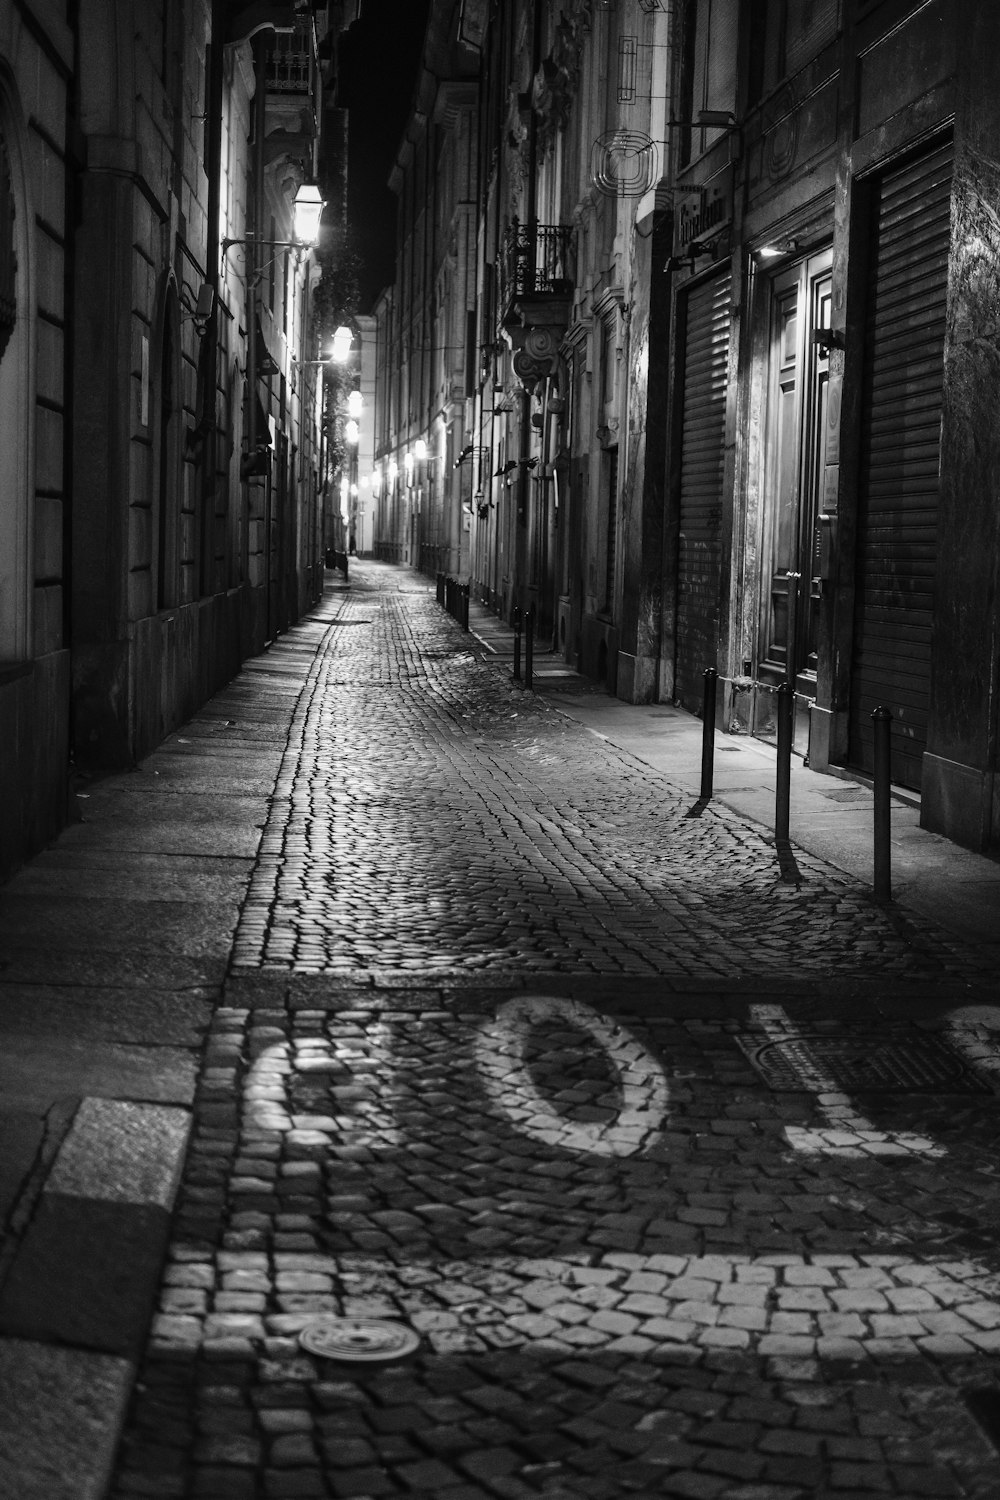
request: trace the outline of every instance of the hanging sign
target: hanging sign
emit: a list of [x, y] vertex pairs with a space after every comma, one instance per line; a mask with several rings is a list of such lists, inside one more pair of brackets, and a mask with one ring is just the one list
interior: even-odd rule
[[731, 165], [702, 184], [698, 185], [683, 193], [679, 193], [676, 201], [674, 254], [681, 254], [692, 242], [715, 236], [733, 219], [733, 170]]

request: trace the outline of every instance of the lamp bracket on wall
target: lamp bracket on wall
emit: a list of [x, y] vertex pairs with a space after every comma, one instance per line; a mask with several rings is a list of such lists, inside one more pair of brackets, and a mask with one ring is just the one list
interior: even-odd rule
[[704, 256], [711, 256], [713, 262], [717, 259], [722, 236], [718, 235], [711, 238], [690, 240], [682, 255], [670, 255], [664, 266], [664, 271], [670, 273], [685, 268], [693, 272], [698, 259]]
[[845, 349], [845, 340], [842, 332], [831, 328], [816, 328], [811, 335], [811, 342], [827, 355], [832, 348]]
[[[224, 238], [221, 243], [222, 260], [224, 264], [229, 252], [234, 246], [241, 246], [245, 255], [248, 246], [282, 249], [290, 249], [295, 251], [295, 264], [297, 269], [301, 261], [303, 253], [311, 247], [298, 240], [277, 240], [261, 239], [251, 235], [239, 238]], [[248, 282], [254, 289], [259, 285], [264, 275], [279, 258], [276, 254], [269, 260], [254, 269], [252, 277], [248, 277]]]

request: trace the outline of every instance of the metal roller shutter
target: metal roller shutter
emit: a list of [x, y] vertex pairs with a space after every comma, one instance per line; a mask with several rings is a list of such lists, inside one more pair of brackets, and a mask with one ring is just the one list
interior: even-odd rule
[[727, 274], [694, 289], [687, 297], [679, 505], [680, 521], [677, 600], [677, 652], [675, 688], [677, 700], [693, 711], [702, 707], [704, 670], [717, 665], [720, 579], [721, 529], [731, 291], [731, 277]]
[[873, 215], [872, 280], [866, 327], [865, 415], [862, 435], [859, 498], [858, 564], [850, 713], [850, 758], [855, 765], [870, 771], [873, 765], [872, 711], [881, 704], [893, 712], [892, 777], [899, 784], [919, 789], [927, 733], [949, 241], [952, 152], [948, 144], [886, 175], [879, 184]]

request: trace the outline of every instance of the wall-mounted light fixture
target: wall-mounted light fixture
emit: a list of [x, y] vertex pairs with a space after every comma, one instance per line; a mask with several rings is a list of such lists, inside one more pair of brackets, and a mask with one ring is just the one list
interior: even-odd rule
[[355, 420], [351, 419], [346, 422], [344, 429], [344, 437], [345, 441], [348, 445], [353, 446], [359, 442], [360, 432], [358, 424]]
[[295, 249], [298, 257], [318, 241], [321, 217], [325, 203], [316, 184], [311, 182], [303, 182], [297, 190], [292, 204], [293, 226], [293, 238], [289, 240], [274, 240], [258, 238], [252, 231], [241, 237], [224, 237], [221, 244], [223, 262], [233, 245], [254, 245]]
[[426, 441], [422, 439], [418, 439], [414, 442], [413, 451], [413, 456], [416, 461], [425, 461], [428, 455], [428, 450]]
[[318, 186], [315, 182], [307, 181], [300, 184], [293, 201], [293, 234], [295, 241], [303, 245], [313, 245], [318, 241], [322, 215], [325, 203]]
[[347, 405], [349, 415], [353, 418], [359, 418], [363, 410], [363, 398], [360, 390], [356, 389], [352, 389], [348, 395]]
[[348, 325], [341, 325], [335, 331], [333, 337], [333, 343], [330, 357], [334, 363], [346, 363], [350, 356], [353, 340], [353, 331]]
[[800, 242], [793, 238], [784, 238], [771, 242], [769, 242], [757, 249], [754, 253], [760, 261], [764, 262], [780, 258], [788, 254], [793, 253], [799, 249]]

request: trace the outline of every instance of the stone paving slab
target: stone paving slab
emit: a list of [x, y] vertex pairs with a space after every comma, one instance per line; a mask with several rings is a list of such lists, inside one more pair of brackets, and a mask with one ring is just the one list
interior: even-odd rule
[[191, 1121], [187, 1109], [94, 1097], [82, 1100], [66, 1133], [0, 1287], [0, 1330], [4, 1336], [55, 1342], [132, 1358], [138, 1354], [162, 1255]]
[[131, 987], [199, 990], [219, 986], [228, 967], [224, 956], [196, 956], [178, 955], [171, 952], [145, 952], [140, 949], [103, 949], [88, 945], [73, 949], [61, 947], [45, 950], [15, 940], [0, 951], [0, 982], [7, 984], [51, 985], [70, 987]]
[[39, 1047], [39, 1034], [20, 1033], [5, 1036], [0, 1062], [0, 1094], [3, 1100], [3, 1111], [37, 1107], [40, 1100], [73, 1098], [88, 1095], [111, 1097], [123, 1095], [136, 1100], [189, 1104], [194, 1095], [198, 1063], [192, 1045], [171, 1047], [149, 1045], [149, 1041], [131, 1046], [72, 1034], [47, 1038], [44, 1047]]
[[0, 1383], [6, 1416], [0, 1428], [0, 1493], [15, 1500], [102, 1500], [113, 1462], [115, 1442], [133, 1378], [132, 1366], [121, 1358], [22, 1340], [0, 1339]]
[[[188, 903], [241, 900], [252, 865], [250, 859], [156, 855], [88, 848], [69, 851], [61, 848], [42, 855], [17, 876], [17, 894], [21, 897], [40, 897], [58, 900], [70, 899], [125, 898], [133, 902], [169, 900]], [[87, 872], [85, 887], [80, 874], [84, 868]]]
[[144, 899], [139, 901], [94, 894], [83, 896], [58, 895], [60, 921], [53, 929], [49, 902], [30, 894], [8, 893], [0, 911], [0, 947], [12, 941], [24, 945], [48, 943], [69, 950], [86, 951], [97, 940], [104, 949], [127, 951], [140, 946], [148, 953], [163, 952], [186, 957], [224, 958], [228, 953], [239, 910], [233, 900], [208, 900], [194, 895], [188, 901]]
[[214, 989], [127, 988], [5, 983], [0, 980], [0, 1032], [7, 1041], [18, 1037], [70, 1035], [79, 1042], [108, 1043], [160, 1048], [169, 1046], [191, 1048], [200, 1046], [217, 995]]

